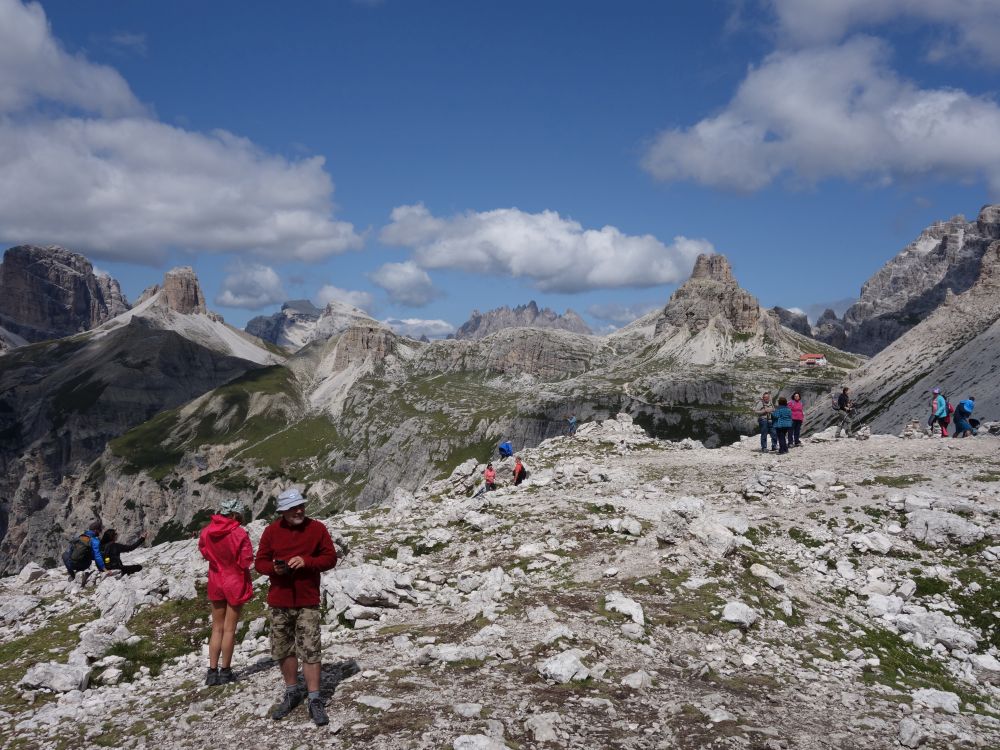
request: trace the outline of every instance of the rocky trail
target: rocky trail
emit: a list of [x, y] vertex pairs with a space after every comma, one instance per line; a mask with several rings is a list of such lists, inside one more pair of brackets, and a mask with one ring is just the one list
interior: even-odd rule
[[[576, 438], [557, 437], [521, 454], [532, 475], [519, 487], [508, 486], [510, 464], [498, 462], [499, 490], [472, 498], [483, 467], [472, 460], [415, 493], [397, 491], [390, 505], [326, 519], [343, 559], [325, 576], [324, 689], [331, 724], [316, 729], [302, 707], [281, 723], [265, 716], [280, 694], [280, 676], [269, 656], [263, 578], [245, 611], [234, 664], [239, 680], [224, 688], [203, 687], [208, 614], [203, 592], [206, 569], [193, 539], [141, 549], [125, 557], [146, 567], [134, 576], [84, 586], [34, 564], [0, 582], [0, 733], [3, 748], [125, 747], [129, 748], [242, 747], [495, 748], [987, 748], [1000, 746], [1000, 460], [995, 436], [961, 440], [875, 435], [836, 441], [823, 432], [786, 456], [759, 453], [756, 436], [722, 449], [653, 440], [624, 416], [581, 426]], [[255, 545], [264, 523], [249, 525]]]

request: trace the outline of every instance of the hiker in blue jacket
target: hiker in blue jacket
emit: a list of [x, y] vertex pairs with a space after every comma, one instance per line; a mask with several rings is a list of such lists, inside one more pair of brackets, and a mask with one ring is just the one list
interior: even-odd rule
[[[78, 537], [73, 539], [63, 556], [63, 561], [68, 571], [69, 581], [73, 581], [77, 572], [88, 571], [92, 562], [96, 564], [97, 569], [107, 574], [111, 572], [106, 567], [100, 547], [100, 535], [103, 530], [103, 523], [98, 520], [90, 524], [87, 530]], [[88, 574], [83, 577], [82, 585], [86, 585]]]
[[789, 432], [792, 426], [792, 412], [785, 397], [778, 398], [778, 406], [773, 412], [773, 421], [775, 432], [776, 430], [779, 446], [778, 454], [785, 454], [789, 452], [788, 441]]
[[966, 400], [960, 401], [954, 413], [956, 428], [953, 438], [963, 438], [970, 434], [976, 434], [969, 420], [975, 407], [975, 397], [969, 396]]

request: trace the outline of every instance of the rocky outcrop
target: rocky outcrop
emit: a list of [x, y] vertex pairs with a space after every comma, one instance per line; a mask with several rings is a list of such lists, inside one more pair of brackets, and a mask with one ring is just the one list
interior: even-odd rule
[[813, 333], [806, 314], [789, 310], [779, 306], [770, 309], [770, 311], [779, 321], [781, 325], [802, 335], [811, 337]]
[[816, 339], [835, 347], [839, 349], [844, 349], [847, 343], [847, 334], [844, 323], [840, 320], [832, 309], [826, 309], [818, 320], [815, 329], [814, 335]]
[[30, 342], [59, 338], [91, 329], [129, 309], [129, 305], [117, 281], [105, 275], [95, 274], [92, 264], [83, 256], [58, 246], [41, 247], [30, 245], [22, 245], [8, 249], [0, 266], [0, 327]]
[[[324, 650], [323, 684], [332, 730], [312, 728], [303, 705], [283, 724], [265, 716], [280, 689], [260, 600], [268, 583], [259, 578], [232, 656], [237, 685], [215, 691], [191, 688], [204, 680], [204, 589], [208, 568], [189, 532], [204, 525], [204, 514], [175, 538], [126, 553], [124, 562], [144, 566], [135, 575], [69, 579], [54, 562], [0, 580], [0, 639], [5, 658], [0, 674], [0, 732], [27, 748], [52, 748], [83, 735], [88, 746], [215, 747], [221, 737], [246, 748], [285, 746], [292, 730], [299, 746], [484, 749], [525, 748], [793, 748], [797, 750], [999, 747], [1000, 738], [996, 617], [996, 553], [948, 533], [931, 549], [910, 532], [916, 514], [903, 512], [923, 497], [961, 502], [968, 522], [995, 532], [1000, 503], [987, 478], [968, 471], [961, 485], [925, 471], [942, 460], [940, 443], [874, 435], [867, 441], [814, 442], [781, 458], [753, 452], [755, 438], [718, 450], [652, 440], [626, 416], [582, 424], [575, 438], [557, 437], [520, 452], [531, 475], [515, 488], [509, 462], [498, 463], [497, 489], [479, 495], [485, 463], [476, 457], [447, 462], [439, 480], [389, 494], [381, 506], [361, 513], [326, 507], [325, 480], [300, 479], [309, 515], [329, 530], [339, 563], [319, 577], [325, 605], [318, 614]], [[263, 514], [245, 527], [255, 549], [273, 514], [264, 502], [277, 483], [265, 480], [238, 491]], [[969, 465], [986, 465], [996, 457], [991, 437], [961, 446]], [[887, 468], [916, 482], [902, 496], [871, 480]], [[144, 529], [152, 541], [156, 517], [132, 515], [119, 527], [129, 539]], [[202, 474], [200, 510], [209, 510], [221, 495]], [[859, 538], [884, 539], [886, 544], [860, 546]]]
[[592, 334], [591, 330], [578, 314], [569, 308], [562, 316], [548, 308], [539, 309], [536, 303], [533, 299], [526, 305], [520, 305], [512, 309], [506, 306], [501, 307], [482, 313], [478, 310], [473, 311], [469, 320], [460, 326], [453, 337], [460, 340], [481, 339], [503, 329], [532, 327], [564, 330], [580, 334]]
[[280, 311], [269, 316], [258, 316], [251, 319], [245, 327], [245, 331], [265, 341], [296, 351], [311, 339], [322, 311], [308, 300], [291, 300], [283, 304]]
[[[926, 419], [931, 388], [938, 387], [954, 401], [971, 396], [976, 396], [976, 417], [993, 418], [1000, 408], [1000, 373], [995, 365], [1000, 356], [1000, 241], [993, 241], [981, 257], [978, 280], [963, 294], [944, 297], [941, 306], [851, 375], [848, 383], [853, 389], [858, 406], [858, 417], [877, 430], [899, 432], [909, 421]], [[830, 419], [829, 414], [819, 414], [818, 419]]]
[[756, 298], [741, 288], [733, 276], [731, 267], [726, 256], [715, 254], [700, 254], [697, 259], [690, 279], [674, 292], [656, 324], [657, 337], [668, 328], [678, 329], [683, 328], [693, 335], [706, 329], [713, 320], [722, 320], [735, 332], [742, 334], [754, 332], [762, 319], [763, 313]]
[[165, 276], [162, 290], [168, 308], [182, 314], [207, 313], [204, 296], [193, 268], [186, 266], [172, 269]]
[[979, 276], [981, 260], [989, 244], [1000, 237], [1000, 205], [989, 205], [982, 209], [976, 221], [970, 222], [960, 215], [946, 221], [936, 223], [924, 230], [917, 239], [884, 265], [863, 285], [859, 300], [846, 311], [843, 318], [844, 341], [840, 342], [840, 332], [832, 325], [825, 331], [817, 330], [817, 338], [834, 346], [867, 355], [876, 354], [928, 316], [943, 303], [949, 290], [957, 295], [969, 289]]

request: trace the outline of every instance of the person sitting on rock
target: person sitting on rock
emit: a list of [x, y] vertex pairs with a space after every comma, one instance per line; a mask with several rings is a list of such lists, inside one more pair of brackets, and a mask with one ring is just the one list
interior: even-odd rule
[[236, 681], [231, 666], [235, 642], [235, 634], [243, 606], [253, 595], [250, 572], [255, 560], [250, 539], [242, 525], [246, 510], [244, 505], [238, 498], [222, 502], [218, 515], [214, 515], [199, 536], [199, 551], [209, 563], [207, 597], [211, 605], [212, 631], [209, 643], [209, 666], [205, 682], [209, 686], [223, 685]]
[[89, 569], [92, 563], [96, 564], [97, 569], [108, 575], [112, 572], [107, 569], [100, 547], [100, 535], [103, 529], [103, 523], [99, 520], [95, 520], [80, 536], [73, 539], [63, 556], [63, 561], [67, 569], [70, 582], [74, 581], [76, 573], [84, 572], [81, 585], [85, 586], [89, 576]]
[[126, 565], [122, 563], [121, 554], [135, 550], [146, 540], [146, 534], [142, 533], [133, 544], [122, 544], [117, 541], [118, 537], [116, 529], [106, 529], [101, 539], [101, 548], [106, 567], [113, 571], [120, 571], [122, 575], [129, 575], [142, 571], [142, 565]]
[[954, 417], [956, 426], [956, 430], [953, 436], [955, 438], [963, 438], [977, 433], [970, 422], [970, 418], [975, 406], [975, 397], [969, 396], [968, 398], [960, 402], [954, 412]]
[[271, 656], [279, 664], [285, 687], [283, 701], [271, 711], [271, 719], [282, 720], [303, 701], [304, 696], [298, 686], [298, 663], [303, 662], [303, 673], [308, 694], [309, 715], [317, 726], [327, 725], [328, 720], [320, 690], [322, 650], [320, 625], [323, 617], [320, 607], [320, 589], [321, 573], [334, 567], [337, 561], [336, 550], [326, 526], [320, 521], [305, 517], [306, 500], [297, 489], [288, 489], [279, 495], [276, 508], [280, 517], [264, 529], [255, 560], [255, 567], [258, 573], [269, 576], [270, 584], [267, 600], [270, 608], [271, 640]]
[[527, 471], [519, 457], [515, 457], [515, 461], [513, 469], [513, 484], [516, 486], [520, 484], [527, 476]]

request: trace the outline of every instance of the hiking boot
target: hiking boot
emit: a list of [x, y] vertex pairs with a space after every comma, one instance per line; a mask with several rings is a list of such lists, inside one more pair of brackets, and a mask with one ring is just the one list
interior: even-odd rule
[[324, 703], [321, 698], [309, 699], [308, 710], [310, 715], [316, 726], [323, 726], [328, 724], [329, 720], [325, 710]]
[[204, 684], [207, 686], [216, 686], [220, 684], [219, 679], [219, 670], [216, 668], [208, 668]]
[[235, 676], [231, 667], [226, 667], [224, 668], [219, 668], [217, 682], [218, 685], [224, 685], [232, 683], [236, 681]]
[[303, 701], [304, 696], [301, 690], [296, 690], [290, 691], [286, 690], [284, 697], [281, 703], [272, 710], [271, 714], [271, 718], [275, 720], [283, 719]]

